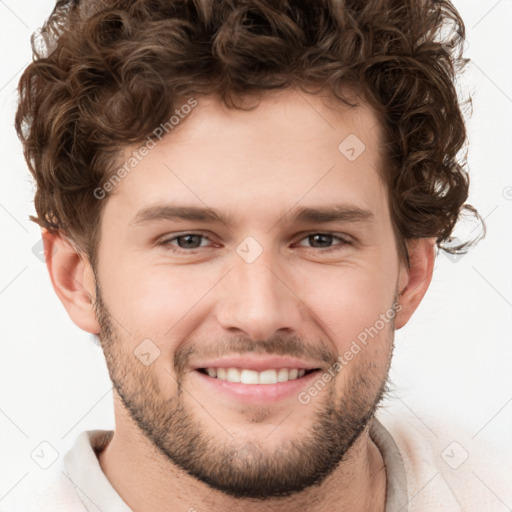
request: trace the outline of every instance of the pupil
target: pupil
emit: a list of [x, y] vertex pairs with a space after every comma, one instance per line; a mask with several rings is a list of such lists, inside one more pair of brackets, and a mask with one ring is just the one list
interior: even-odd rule
[[321, 247], [322, 242], [324, 244], [330, 245], [332, 241], [332, 237], [331, 235], [319, 234], [314, 234], [316, 235], [312, 235], [308, 238], [312, 246], [315, 246], [315, 243], [320, 243]]
[[190, 235], [185, 235], [178, 238], [178, 245], [182, 248], [196, 248], [200, 246], [200, 243], [201, 235], [197, 235], [194, 234]]

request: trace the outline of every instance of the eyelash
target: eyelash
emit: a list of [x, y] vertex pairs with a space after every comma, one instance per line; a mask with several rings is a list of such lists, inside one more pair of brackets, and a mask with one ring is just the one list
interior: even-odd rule
[[[345, 238], [328, 232], [321, 232], [315, 231], [303, 235], [299, 242], [315, 235], [325, 235], [334, 239], [338, 239], [340, 243], [332, 247], [326, 248], [305, 247], [312, 251], [318, 251], [325, 253], [342, 249], [345, 245], [353, 245], [352, 242]], [[198, 232], [186, 232], [158, 242], [158, 245], [163, 246], [176, 253], [186, 253], [193, 254], [204, 247], [199, 247], [192, 249], [185, 249], [170, 245], [172, 241], [191, 235], [203, 237], [205, 239], [211, 241], [204, 233]]]

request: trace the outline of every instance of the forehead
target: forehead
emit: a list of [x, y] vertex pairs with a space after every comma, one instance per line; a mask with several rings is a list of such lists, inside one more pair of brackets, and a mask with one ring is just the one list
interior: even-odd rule
[[[373, 211], [387, 210], [385, 187], [380, 177], [382, 164], [380, 131], [378, 121], [372, 109], [360, 100], [358, 107], [350, 107], [329, 96], [313, 95], [290, 89], [266, 95], [260, 99], [255, 108], [247, 110], [229, 108], [214, 95], [198, 97], [196, 106], [179, 120], [170, 133], [158, 141], [118, 184], [108, 202], [108, 208], [115, 207], [131, 218], [142, 208], [152, 205], [177, 202], [223, 210], [239, 219], [246, 215], [270, 221], [271, 215], [282, 215], [298, 204], [344, 203]], [[126, 151], [120, 163], [126, 162], [138, 147]]]

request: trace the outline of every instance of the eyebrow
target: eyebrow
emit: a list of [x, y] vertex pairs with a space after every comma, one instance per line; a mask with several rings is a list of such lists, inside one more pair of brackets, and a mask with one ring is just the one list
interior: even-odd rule
[[[155, 205], [140, 210], [130, 223], [137, 225], [162, 220], [183, 220], [216, 223], [221, 223], [229, 226], [234, 224], [235, 216], [229, 213], [224, 213], [212, 208], [204, 207], [173, 205]], [[332, 205], [318, 208], [307, 207], [295, 208], [285, 214], [281, 220], [292, 223], [314, 223], [345, 222], [367, 223], [375, 221], [375, 214], [369, 210], [350, 205]]]
[[301, 208], [293, 210], [284, 216], [292, 222], [324, 223], [337, 221], [350, 222], [374, 222], [375, 216], [371, 211], [354, 206], [342, 205], [334, 205], [330, 206], [317, 208]]

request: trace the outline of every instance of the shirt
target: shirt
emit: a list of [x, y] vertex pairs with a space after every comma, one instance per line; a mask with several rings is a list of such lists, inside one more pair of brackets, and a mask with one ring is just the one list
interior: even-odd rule
[[[469, 437], [460, 434], [457, 441], [453, 436], [454, 430], [448, 430], [448, 434], [438, 434], [413, 417], [397, 416], [379, 410], [370, 427], [370, 436], [380, 451], [386, 468], [386, 512], [503, 512], [512, 510], [512, 500], [510, 492], [511, 475], [498, 466], [486, 450], [471, 444]], [[133, 512], [112, 486], [100, 467], [97, 456], [107, 445], [113, 434], [113, 430], [90, 430], [81, 433], [70, 450], [64, 455], [61, 471], [52, 485], [33, 499], [30, 505], [22, 512]]]

